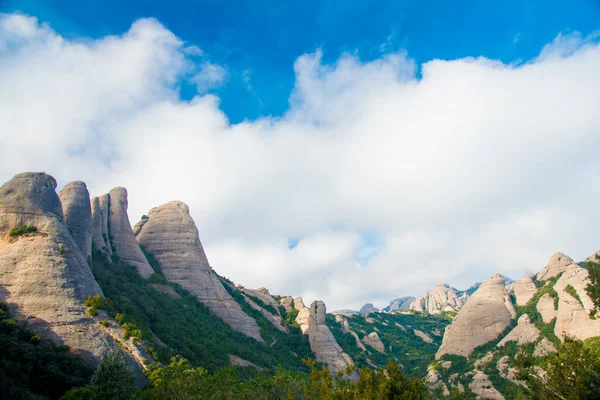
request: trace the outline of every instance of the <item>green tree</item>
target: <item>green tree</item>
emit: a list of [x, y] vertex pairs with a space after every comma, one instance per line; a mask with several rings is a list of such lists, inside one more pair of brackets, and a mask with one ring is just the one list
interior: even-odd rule
[[106, 352], [103, 356], [100, 364], [92, 376], [90, 388], [93, 400], [127, 400], [136, 398], [137, 389], [135, 383], [135, 378], [133, 368], [126, 365], [123, 355], [117, 348]]

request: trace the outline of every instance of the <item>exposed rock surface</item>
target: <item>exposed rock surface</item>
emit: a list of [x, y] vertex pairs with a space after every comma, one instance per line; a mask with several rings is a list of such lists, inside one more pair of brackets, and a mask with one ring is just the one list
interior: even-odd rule
[[269, 311], [262, 307], [258, 304], [251, 298], [245, 294], [243, 294], [245, 301], [254, 309], [258, 311], [270, 322], [279, 330], [283, 332], [289, 332], [285, 327], [283, 327], [281, 323], [282, 319], [279, 314], [273, 314]]
[[378, 312], [379, 310], [378, 308], [374, 307], [374, 305], [370, 303], [366, 303], [368, 304], [363, 305], [359, 311], [357, 312], [360, 314], [368, 314]]
[[[578, 340], [584, 340], [591, 337], [600, 336], [600, 319], [590, 319], [589, 314], [593, 309], [593, 302], [586, 292], [585, 288], [590, 281], [588, 275], [588, 271], [572, 263], [562, 275], [554, 287], [559, 297], [559, 303], [556, 322], [554, 331], [556, 336], [562, 339], [563, 335], [567, 335]], [[565, 290], [569, 285], [576, 290], [579, 299], [575, 298]]]
[[344, 309], [340, 310], [332, 311], [331, 314], [336, 315], [349, 316], [358, 315], [359, 313], [358, 311], [349, 309]]
[[248, 289], [244, 288], [243, 291], [246, 294], [257, 298], [267, 305], [271, 305], [276, 311], [276, 314], [279, 315], [279, 305], [276, 300], [272, 297], [267, 289], [263, 287], [258, 289]]
[[389, 305], [381, 310], [387, 313], [396, 312], [400, 312], [409, 309], [410, 305], [416, 298], [412, 296], [405, 296], [392, 300]]
[[229, 358], [231, 365], [241, 367], [253, 367], [260, 371], [264, 370], [263, 369], [255, 364], [240, 357], [231, 354], [230, 353]]
[[419, 330], [415, 329], [413, 331], [416, 336], [417, 336], [427, 343], [433, 343], [433, 339], [423, 332]]
[[520, 306], [525, 306], [530, 299], [534, 296], [537, 291], [537, 287], [533, 281], [530, 277], [524, 277], [516, 282], [512, 287], [514, 293], [516, 298], [516, 304]]
[[498, 273], [482, 284], [461, 309], [451, 325], [446, 328], [442, 344], [436, 355], [437, 360], [444, 354], [454, 354], [468, 357], [474, 348], [495, 339], [510, 323], [512, 319], [516, 317], [516, 312], [508, 297], [503, 278]]
[[378, 335], [377, 332], [371, 332], [371, 333], [363, 337], [363, 343], [370, 346], [376, 350], [381, 353], [385, 353], [385, 348]]
[[573, 263], [572, 259], [564, 254], [560, 252], [553, 255], [550, 259], [547, 265], [538, 273], [536, 277], [538, 281], [544, 281], [557, 276], [566, 270], [569, 265]]
[[[83, 302], [89, 296], [103, 293], [91, 272], [90, 268], [64, 223], [61, 203], [55, 189], [57, 185], [54, 178], [44, 173], [23, 173], [16, 176], [0, 188], [0, 300], [6, 302], [17, 319], [24, 321], [29, 328], [38, 332], [41, 336], [69, 346], [75, 351], [97, 363], [104, 351], [115, 347], [115, 343], [86, 312]], [[37, 227], [38, 233], [9, 239], [8, 230], [23, 225], [31, 225]]]
[[114, 248], [114, 254], [121, 260], [136, 267], [140, 275], [145, 278], [149, 277], [154, 271], [139, 246], [132, 229], [127, 212], [128, 205], [127, 192], [125, 188], [119, 187], [112, 189], [109, 193], [109, 235], [111, 243]]
[[409, 306], [410, 309], [419, 312], [427, 312], [431, 314], [439, 314], [443, 312], [454, 312], [459, 310], [465, 303], [468, 297], [467, 292], [460, 292], [446, 284], [442, 284], [437, 286], [433, 291], [427, 292], [423, 295], [415, 299]]
[[473, 377], [471, 382], [469, 385], [470, 390], [476, 395], [476, 399], [505, 400], [504, 396], [493, 387], [492, 383], [489, 378], [485, 373], [481, 371], [477, 371]]
[[303, 333], [308, 333], [311, 350], [315, 353], [316, 361], [326, 363], [329, 367], [331, 372], [336, 373], [343, 370], [349, 365], [353, 364], [351, 357], [345, 353], [336, 341], [333, 335], [326, 324], [326, 305], [321, 301], [314, 301], [309, 308], [305, 307], [300, 313], [308, 309], [308, 318], [306, 324], [306, 329], [302, 329]]
[[283, 306], [286, 311], [286, 313], [291, 311], [293, 308], [293, 298], [290, 296], [286, 296], [280, 300], [280, 305]]
[[531, 322], [531, 318], [526, 314], [524, 314], [519, 318], [517, 326], [508, 333], [497, 345], [499, 347], [504, 346], [508, 342], [512, 341], [516, 341], [519, 345], [523, 345], [529, 343], [535, 342], [540, 336], [540, 332]]
[[553, 297], [549, 294], [545, 294], [540, 297], [536, 306], [537, 311], [541, 314], [544, 323], [549, 323], [556, 318], [557, 314], [557, 310], [555, 308], [555, 301]]
[[533, 355], [536, 357], [543, 357], [551, 353], [555, 353], [557, 351], [553, 343], [548, 340], [547, 338], [543, 338], [535, 347]]
[[519, 370], [513, 367], [510, 367], [510, 356], [504, 356], [498, 360], [496, 368], [499, 372], [500, 376], [505, 379], [509, 380], [516, 384], [521, 386], [525, 386], [525, 382], [518, 380], [516, 377]]
[[600, 263], [600, 250], [598, 250], [598, 251], [591, 255], [585, 259], [585, 262], [590, 262]]
[[[135, 227], [136, 237], [140, 244], [151, 253], [160, 265], [163, 273], [167, 280], [178, 284], [193, 294], [220, 318], [230, 325], [233, 329], [262, 342], [258, 325], [255, 320], [243, 312], [239, 304], [232, 298], [210, 266], [205, 254], [194, 222], [189, 214], [189, 207], [182, 202], [173, 201], [149, 210], [148, 218], [141, 221]], [[111, 210], [113, 196], [111, 191]]]
[[91, 264], [92, 244], [92, 220], [90, 200], [90, 196], [85, 183], [80, 181], [76, 181], [66, 184], [59, 193], [59, 197], [61, 202], [64, 216], [64, 220], [68, 230], [87, 262]]
[[474, 366], [476, 368], [480, 368], [490, 363], [493, 359], [495, 352], [491, 351], [487, 353], [483, 357], [475, 361]]
[[357, 346], [358, 347], [363, 351], [364, 351], [368, 350], [366, 348], [360, 340], [358, 336], [355, 332], [351, 330], [348, 322], [344, 317], [340, 315], [336, 315], [336, 321], [340, 323], [342, 328], [343, 332], [351, 334], [354, 338]]
[[112, 255], [112, 248], [108, 230], [109, 208], [110, 199], [108, 194], [105, 194], [98, 197], [91, 198], [92, 212], [93, 238], [93, 251], [99, 251], [105, 254], [110, 258]]

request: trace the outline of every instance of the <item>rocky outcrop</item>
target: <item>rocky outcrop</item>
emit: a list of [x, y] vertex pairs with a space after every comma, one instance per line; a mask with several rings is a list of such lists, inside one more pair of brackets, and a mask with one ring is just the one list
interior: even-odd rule
[[555, 301], [553, 297], [548, 294], [543, 294], [538, 301], [536, 308], [542, 317], [544, 323], [549, 323], [556, 318], [557, 314], [557, 310], [555, 308]]
[[368, 304], [363, 305], [358, 312], [358, 313], [362, 315], [379, 312], [379, 309], [375, 307], [374, 306], [374, 305], [370, 303], [366, 303]]
[[417, 336], [427, 343], [433, 343], [433, 339], [429, 336], [420, 330], [414, 329], [413, 331], [416, 336]]
[[[148, 218], [141, 221], [135, 226], [135, 237], [144, 248], [153, 255], [161, 267], [163, 274], [168, 281], [176, 283], [193, 294], [217, 316], [230, 325], [233, 329], [257, 340], [263, 342], [258, 325], [255, 320], [243, 312], [239, 304], [232, 298], [210, 266], [203, 249], [195, 223], [189, 214], [189, 207], [181, 201], [173, 201], [149, 210]], [[111, 211], [112, 207], [113, 196], [111, 191]]]
[[502, 356], [498, 361], [496, 367], [499, 372], [500, 376], [505, 379], [509, 380], [514, 383], [521, 386], [525, 386], [524, 382], [517, 379], [516, 377], [518, 373], [518, 369], [514, 368], [515, 367], [510, 367], [510, 356]]
[[280, 305], [283, 306], [286, 312], [286, 313], [291, 311], [293, 308], [293, 299], [291, 296], [287, 296], [281, 299], [280, 300]]
[[468, 357], [475, 347], [482, 345], [498, 337], [516, 316], [516, 312], [508, 296], [503, 278], [497, 274], [482, 284], [461, 309], [451, 325], [446, 328], [442, 344], [436, 355], [436, 360], [445, 354], [453, 354]]
[[530, 277], [524, 277], [516, 282], [512, 287], [512, 290], [515, 296], [516, 300], [516, 304], [520, 306], [525, 306], [530, 299], [534, 296], [537, 291], [537, 287], [533, 281]]
[[[0, 188], [0, 300], [7, 303], [14, 316], [44, 337], [69, 346], [73, 350], [97, 363], [104, 351], [114, 348], [115, 343], [86, 312], [83, 302], [89, 296], [103, 293], [93, 276], [86, 260], [64, 223], [62, 205], [55, 191], [57, 184], [54, 178], [44, 173], [23, 173], [16, 176]], [[25, 225], [37, 227], [37, 233], [11, 238], [7, 234], [13, 228]]]
[[468, 388], [476, 395], [476, 399], [505, 400], [504, 396], [496, 389], [494, 387], [488, 376], [484, 372], [480, 371], [476, 371]]
[[585, 259], [585, 262], [589, 262], [600, 263], [600, 250], [598, 250], [598, 251], [591, 255]]
[[109, 208], [109, 204], [110, 202], [108, 193], [91, 199], [92, 213], [93, 237], [92, 244], [93, 242], [93, 251], [101, 252], [106, 255], [109, 261], [112, 254], [112, 248], [108, 230]]
[[337, 322], [341, 323], [342, 330], [343, 332], [351, 334], [355, 340], [357, 347], [359, 347], [362, 351], [366, 351], [367, 349], [366, 348], [360, 340], [358, 336], [355, 332], [351, 330], [348, 322], [344, 317], [340, 315], [336, 315], [335, 317]]
[[[585, 288], [590, 281], [588, 275], [588, 271], [575, 264], [571, 264], [565, 271], [555, 285], [554, 289], [558, 294], [559, 298], [559, 302], [554, 332], [556, 336], [562, 339], [563, 335], [567, 335], [575, 339], [584, 340], [591, 337], [600, 336], [600, 319], [591, 319], [589, 315], [594, 308], [592, 300], [588, 295]], [[578, 298], [570, 294], [567, 286], [575, 290]]]
[[410, 305], [416, 298], [412, 296], [405, 296], [392, 300], [388, 306], [382, 309], [382, 311], [388, 313], [405, 311], [409, 309]]
[[326, 307], [323, 301], [314, 301], [310, 307], [304, 307], [300, 309], [298, 307], [303, 306], [302, 298], [295, 298], [295, 307], [300, 310], [296, 321], [300, 326], [303, 333], [308, 335], [311, 349], [315, 355], [317, 361], [325, 363], [329, 366], [331, 372], [336, 373], [343, 370], [349, 365], [353, 364], [351, 357], [345, 353], [336, 341], [333, 335], [326, 324]]
[[538, 281], [544, 281], [555, 277], [559, 275], [567, 269], [567, 267], [573, 263], [572, 259], [564, 254], [559, 252], [553, 255], [550, 259], [547, 265], [538, 273], [536, 277]]
[[64, 221], [71, 235], [88, 264], [91, 263], [92, 245], [92, 220], [90, 200], [90, 196], [85, 183], [80, 181], [76, 181], [66, 184], [59, 193], [59, 198], [61, 202], [64, 216]]
[[557, 351], [555, 347], [552, 342], [550, 342], [547, 338], [543, 338], [535, 347], [533, 355], [536, 357], [543, 357], [551, 353], [555, 353]]
[[109, 236], [115, 255], [121, 260], [136, 267], [140, 275], [145, 278], [149, 277], [154, 271], [140, 248], [132, 229], [127, 212], [128, 205], [127, 192], [125, 188], [118, 187], [112, 189], [109, 193], [109, 217], [108, 221], [109, 231]]
[[534, 342], [538, 339], [540, 335], [540, 331], [531, 323], [531, 318], [526, 314], [524, 314], [519, 318], [517, 326], [508, 333], [497, 345], [498, 347], [502, 347], [508, 342], [512, 341], [516, 341], [518, 345], [522, 345]]
[[456, 312], [464, 305], [468, 297], [467, 292], [460, 292], [446, 284], [442, 284], [437, 286], [433, 291], [427, 292], [423, 295], [415, 299], [409, 306], [410, 309], [419, 312], [427, 312], [431, 314], [439, 314], [443, 312]]
[[283, 332], [287, 333], [289, 331], [282, 324], [282, 319], [278, 312], [276, 315], [272, 313], [258, 304], [249, 296], [244, 293], [243, 295], [246, 302], [254, 309], [258, 311], [277, 329]]
[[385, 348], [378, 335], [377, 332], [371, 332], [371, 333], [363, 337], [363, 343], [370, 346], [380, 353], [384, 353], [385, 352]]
[[358, 315], [359, 313], [358, 311], [349, 309], [344, 309], [340, 310], [332, 311], [331, 314], [336, 315], [349, 316]]

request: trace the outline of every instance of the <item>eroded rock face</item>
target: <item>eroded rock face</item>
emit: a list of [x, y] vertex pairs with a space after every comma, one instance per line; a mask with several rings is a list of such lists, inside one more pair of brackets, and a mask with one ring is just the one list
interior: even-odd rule
[[498, 273], [482, 284], [461, 309], [451, 325], [446, 328], [442, 344], [436, 355], [437, 360], [444, 354], [454, 354], [468, 357], [475, 347], [482, 345], [498, 337], [516, 316], [516, 312], [508, 297], [503, 278]]
[[77, 181], [66, 184], [59, 193], [59, 197], [63, 208], [64, 220], [69, 232], [88, 263], [91, 263], [92, 245], [92, 220], [90, 200], [90, 196], [85, 183], [80, 181]]
[[516, 341], [519, 345], [523, 345], [529, 343], [535, 342], [540, 336], [540, 332], [531, 322], [530, 318], [526, 313], [519, 318], [517, 326], [512, 330], [499, 342], [497, 346], [500, 347], [504, 346], [507, 342]]
[[414, 328], [413, 333], [427, 343], [433, 343], [433, 339], [429, 336], [420, 330], [415, 329]]
[[[54, 178], [44, 173], [24, 173], [16, 176], [0, 188], [0, 299], [8, 304], [15, 317], [25, 322], [28, 328], [35, 330], [42, 336], [69, 346], [76, 352], [98, 363], [103, 352], [114, 347], [115, 343], [86, 312], [83, 302], [89, 296], [102, 293], [85, 259], [64, 223], [62, 207], [55, 189], [57, 185]], [[9, 230], [23, 225], [36, 226], [38, 233], [9, 239]]]
[[141, 277], [148, 278], [154, 271], [141, 250], [132, 229], [127, 212], [128, 205], [127, 192], [125, 188], [119, 187], [112, 189], [109, 193], [109, 216], [108, 220], [109, 236], [115, 255], [121, 260], [136, 267]]
[[381, 353], [385, 353], [385, 348], [378, 335], [377, 332], [371, 332], [371, 333], [363, 337], [363, 343], [370, 346], [376, 350]]
[[537, 287], [533, 281], [530, 277], [525, 277], [517, 281], [513, 286], [513, 291], [516, 298], [516, 304], [520, 306], [525, 306], [530, 299], [534, 296], [537, 291]]
[[544, 281], [557, 276], [566, 270], [569, 265], [573, 263], [572, 259], [564, 254], [559, 252], [553, 255], [546, 266], [538, 273], [536, 277], [538, 281]]
[[358, 312], [360, 314], [365, 314], [374, 313], [379, 311], [373, 304], [370, 303], [364, 304]]
[[[556, 336], [562, 339], [564, 334], [579, 340], [584, 340], [591, 337], [600, 336], [600, 319], [591, 319], [589, 315], [593, 309], [593, 302], [586, 292], [585, 288], [590, 281], [588, 275], [588, 271], [575, 264], [571, 264], [566, 270], [559, 279], [554, 287], [559, 297], [559, 303], [554, 331]], [[579, 298], [575, 298], [565, 290], [569, 284], [576, 292]]]
[[291, 311], [293, 307], [293, 298], [290, 296], [286, 296], [280, 300], [280, 305], [283, 306], [286, 311], [286, 313]]
[[[185, 203], [178, 201], [173, 201], [150, 210], [148, 218], [141, 221], [135, 226], [136, 238], [145, 249], [153, 255], [160, 265], [165, 278], [170, 281], [178, 284], [195, 295], [198, 299], [235, 330], [240, 332], [259, 341], [263, 342], [258, 325], [255, 320], [243, 312], [239, 304], [232, 298], [210, 266], [203, 249], [195, 223], [189, 214], [189, 208]], [[111, 204], [113, 199], [111, 191]]]
[[[101, 252], [108, 255], [109, 254], [106, 241], [103, 235], [103, 224], [108, 218], [107, 214], [102, 215], [99, 198], [97, 197], [91, 199], [92, 227], [92, 252]], [[107, 257], [108, 261], [110, 259]]]
[[410, 305], [409, 308], [418, 312], [427, 312], [431, 314], [439, 314], [443, 312], [454, 312], [459, 310], [465, 303], [468, 297], [467, 293], [460, 293], [455, 289], [446, 284], [442, 284], [437, 286], [434, 290], [416, 298]]
[[542, 317], [544, 323], [549, 323], [556, 318], [557, 314], [557, 310], [555, 308], [555, 302], [553, 297], [548, 294], [543, 294], [538, 301], [536, 308]]
[[555, 353], [557, 351], [555, 347], [552, 342], [550, 342], [547, 338], [543, 338], [535, 347], [533, 355], [536, 357], [543, 357], [551, 353]]
[[470, 390], [475, 394], [477, 399], [505, 400], [504, 396], [494, 388], [494, 387], [488, 376], [482, 371], [477, 371], [473, 377], [471, 382], [469, 385]]
[[350, 356], [343, 352], [326, 324], [326, 307], [323, 301], [314, 301], [311, 305], [309, 311], [308, 332], [311, 349], [314, 353], [317, 361], [326, 363], [333, 374], [345, 369], [349, 365], [354, 364]]
[[410, 305], [416, 298], [412, 296], [406, 296], [392, 300], [389, 305], [381, 311], [388, 313], [405, 311], [409, 309]]

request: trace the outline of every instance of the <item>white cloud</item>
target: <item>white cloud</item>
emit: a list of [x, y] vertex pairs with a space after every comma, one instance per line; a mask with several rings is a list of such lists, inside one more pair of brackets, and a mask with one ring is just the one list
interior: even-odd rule
[[[295, 64], [296, 83], [286, 115], [230, 125], [214, 95], [200, 95], [188, 102], [181, 101], [176, 88], [182, 79], [199, 80], [205, 85], [221, 83], [227, 74], [212, 64], [195, 64], [184, 42], [153, 19], [138, 20], [125, 34], [84, 41], [67, 39], [32, 18], [13, 14], [0, 16], [0, 182], [25, 170], [45, 170], [64, 183], [78, 178], [87, 182], [92, 193], [99, 194], [119, 185], [129, 188], [132, 223], [152, 207], [177, 198], [189, 204], [209, 258], [218, 272], [246, 286], [268, 286], [272, 292], [324, 299], [330, 309], [356, 307], [368, 301], [380, 306], [399, 295], [418, 294], [443, 281], [464, 288], [499, 271], [516, 279], [528, 270], [539, 270], [556, 250], [581, 259], [600, 248], [598, 231], [600, 182], [600, 113], [600, 47], [595, 39], [561, 35], [526, 64], [508, 65], [481, 57], [444, 61], [436, 59], [421, 65], [422, 79], [415, 79], [416, 64], [402, 51], [365, 63], [353, 55], [342, 55], [334, 65], [324, 65], [320, 51], [299, 56]], [[359, 269], [355, 263], [372, 245], [363, 241], [362, 232], [377, 232], [376, 256]], [[302, 238], [294, 249], [287, 248], [289, 237]], [[194, 71], [204, 67], [205, 77], [194, 78]]]
[[203, 94], [223, 84], [227, 76], [227, 71], [222, 67], [218, 65], [208, 62], [204, 62], [201, 66], [200, 71], [192, 78], [192, 82], [196, 84], [197, 89], [199, 93]]

